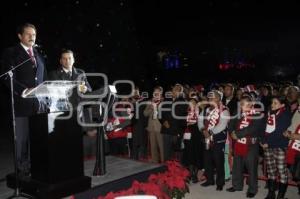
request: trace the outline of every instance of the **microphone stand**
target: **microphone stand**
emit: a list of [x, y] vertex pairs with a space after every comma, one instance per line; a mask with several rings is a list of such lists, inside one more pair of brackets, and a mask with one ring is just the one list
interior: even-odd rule
[[[106, 124], [105, 124], [97, 129], [96, 148], [96, 160], [93, 173], [93, 176], [102, 176], [106, 174], [106, 167], [105, 148], [105, 140], [104, 135], [106, 131], [105, 128]], [[103, 122], [107, 121], [109, 111], [112, 106], [114, 102], [114, 98], [114, 97], [110, 90], [109, 92], [107, 101], [107, 105], [104, 109], [103, 118]], [[111, 102], [112, 97], [113, 99]]]
[[10, 79], [10, 80], [11, 101], [12, 119], [13, 125], [14, 145], [14, 157], [15, 175], [15, 191], [13, 195], [7, 198], [10, 199], [16, 198], [20, 197], [29, 198], [35, 198], [32, 196], [21, 192], [20, 189], [19, 174], [17, 162], [17, 148], [18, 150], [17, 142], [16, 125], [15, 113], [14, 100], [14, 95], [13, 76], [13, 71], [20, 67], [21, 66], [26, 63], [30, 60], [32, 60], [31, 56], [30, 58], [26, 60], [14, 67], [11, 67], [11, 69], [1, 75], [0, 74], [0, 78], [6, 75], [8, 75]]

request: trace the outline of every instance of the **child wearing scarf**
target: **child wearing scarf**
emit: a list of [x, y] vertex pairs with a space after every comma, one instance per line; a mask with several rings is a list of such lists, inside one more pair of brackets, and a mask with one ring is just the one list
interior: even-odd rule
[[284, 136], [284, 133], [288, 128], [291, 122], [291, 113], [286, 107], [286, 101], [285, 97], [272, 97], [271, 109], [268, 113], [267, 125], [266, 126], [265, 135], [261, 145], [264, 150], [264, 155], [266, 162], [267, 171], [268, 179], [268, 194], [265, 199], [275, 199], [276, 181], [278, 174], [279, 180], [279, 189], [277, 199], [283, 199], [286, 192], [288, 180], [288, 171], [286, 161], [286, 151], [288, 144], [289, 140]]
[[208, 92], [209, 106], [201, 112], [198, 122], [198, 126], [200, 130], [205, 138], [204, 162], [205, 174], [207, 178], [207, 181], [201, 185], [205, 187], [210, 186], [215, 184], [214, 175], [214, 168], [216, 171], [216, 191], [222, 191], [225, 183], [224, 158], [224, 152], [225, 144], [227, 136], [227, 125], [229, 121], [230, 117], [229, 111], [227, 109], [222, 103], [222, 93], [216, 90], [212, 90], [209, 94]]
[[227, 189], [228, 192], [243, 191], [244, 170], [244, 166], [246, 166], [248, 173], [248, 188], [246, 196], [248, 198], [254, 198], [258, 190], [258, 167], [259, 147], [258, 140], [261, 136], [265, 129], [265, 119], [263, 114], [254, 109], [254, 105], [252, 97], [249, 95], [244, 95], [241, 99], [240, 103], [241, 111], [241, 117], [239, 117], [232, 119], [229, 125], [229, 131], [234, 142], [234, 148], [233, 146], [234, 154], [232, 174], [232, 187]]

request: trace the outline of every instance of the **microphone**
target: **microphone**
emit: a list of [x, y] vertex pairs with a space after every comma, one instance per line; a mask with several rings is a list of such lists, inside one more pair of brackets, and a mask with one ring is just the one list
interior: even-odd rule
[[37, 44], [34, 44], [33, 47], [38, 48], [42, 47], [41, 46]]
[[37, 51], [39, 54], [40, 52], [40, 56], [41, 55], [45, 58], [43, 59], [47, 59], [47, 55], [46, 55], [42, 46], [43, 45], [38, 44], [34, 44], [33, 46]]

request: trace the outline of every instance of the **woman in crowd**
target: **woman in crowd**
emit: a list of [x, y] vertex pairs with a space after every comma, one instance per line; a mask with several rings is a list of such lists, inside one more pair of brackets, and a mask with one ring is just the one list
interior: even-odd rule
[[268, 194], [265, 199], [275, 199], [276, 182], [277, 176], [277, 172], [280, 181], [278, 194], [276, 199], [283, 199], [287, 188], [288, 178], [288, 171], [286, 163], [286, 149], [288, 145], [288, 138], [284, 137], [284, 133], [290, 125], [291, 121], [291, 115], [290, 111], [286, 107], [286, 99], [283, 95], [282, 97], [272, 97], [271, 109], [268, 114], [267, 124], [264, 137], [261, 145], [264, 150], [264, 155], [267, 168], [268, 184]]
[[198, 99], [195, 92], [194, 93], [193, 91], [189, 93], [189, 103], [190, 105], [188, 110], [187, 121], [187, 127], [183, 136], [184, 140], [183, 160], [182, 161], [184, 165], [188, 167], [191, 174], [191, 179], [193, 183], [197, 183], [198, 181], [198, 176], [197, 178], [198, 171], [203, 169], [203, 154], [202, 156], [203, 150], [202, 144], [203, 142], [203, 136], [199, 130], [197, 124], [199, 114]]

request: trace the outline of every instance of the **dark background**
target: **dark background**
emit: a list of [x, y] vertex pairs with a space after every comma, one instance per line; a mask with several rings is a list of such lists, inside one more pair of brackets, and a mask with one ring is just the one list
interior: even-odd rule
[[[196, 84], [227, 81], [256, 82], [290, 80], [294, 82], [299, 71], [300, 28], [299, 5], [286, 1], [281, 1], [277, 3], [273, 1], [248, 1], [230, 0], [226, 1], [208, 0], [195, 1], [145, 0], [84, 0], [51, 1], [11, 0], [1, 4], [1, 50], [18, 42], [16, 31], [17, 26], [25, 22], [29, 22], [35, 24], [37, 28], [37, 43], [45, 57], [48, 71], [58, 68], [59, 53], [62, 48], [70, 48], [76, 53], [76, 66], [83, 69], [87, 72], [101, 72], [107, 74], [110, 82], [119, 79], [132, 79], [143, 90], [148, 89], [157, 84], [165, 86], [175, 82]], [[157, 54], [160, 51], [180, 56], [180, 66], [175, 69], [166, 69], [163, 63], [158, 61]], [[9, 106], [5, 106], [10, 101], [4, 97], [6, 92], [2, 85], [3, 96], [1, 100], [2, 107], [1, 112], [5, 114]], [[224, 64], [230, 64], [234, 67], [227, 70], [220, 70], [219, 65]], [[250, 64], [251, 67], [239, 67]]]
[[[198, 1], [142, 0], [99, 0], [37, 1], [22, 0], [18, 1], [11, 0], [2, 5], [1, 18], [2, 35], [1, 50], [18, 42], [15, 32], [17, 26], [25, 22], [30, 22], [36, 25], [38, 30], [37, 42], [47, 58], [47, 69], [51, 70], [58, 67], [59, 52], [63, 48], [71, 48], [76, 54], [76, 66], [84, 69], [88, 72], [101, 72], [106, 73], [111, 81], [118, 79], [133, 79], [139, 86], [153, 85], [153, 82], [166, 84], [176, 82], [192, 82], [199, 83], [209, 81], [243, 80], [254, 81], [273, 80], [293, 78], [298, 71], [299, 58], [300, 32], [298, 15], [300, 7], [296, 4], [287, 1], [278, 3], [270, 1], [242, 1], [234, 0], [224, 1], [208, 0]], [[167, 70], [157, 62], [157, 53], [161, 50], [176, 53], [185, 59], [178, 69]], [[233, 69], [221, 72], [218, 67], [220, 63], [251, 63], [256, 68], [239, 70]]]

